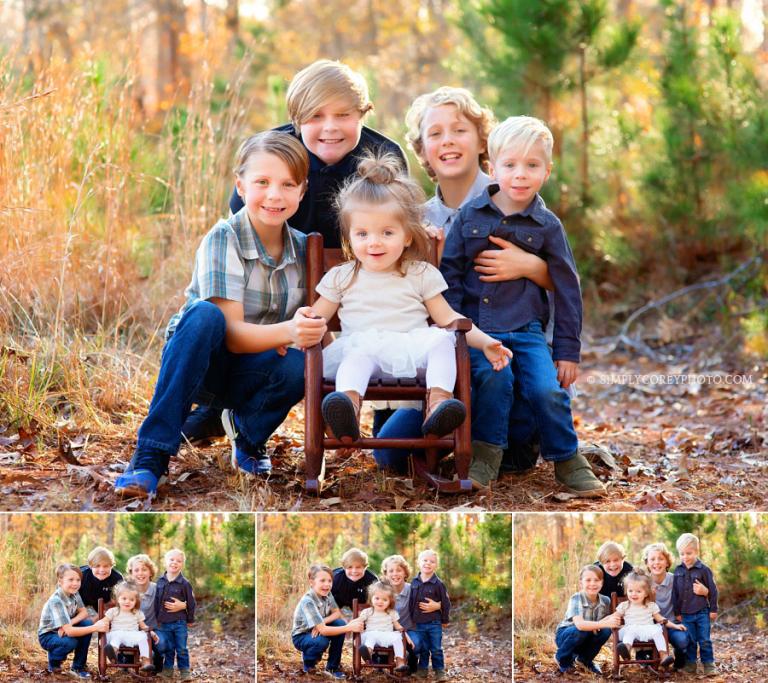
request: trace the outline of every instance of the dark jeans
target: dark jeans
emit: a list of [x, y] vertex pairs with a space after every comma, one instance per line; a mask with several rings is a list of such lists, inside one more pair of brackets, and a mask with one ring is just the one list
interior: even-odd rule
[[[294, 635], [292, 639], [295, 648], [302, 652], [303, 664], [307, 667], [313, 667], [320, 661], [324, 652], [328, 649], [328, 658], [326, 668], [330, 671], [339, 670], [341, 663], [342, 651], [346, 634], [342, 633], [334, 636], [322, 636], [312, 637], [310, 630], [302, 633]], [[342, 619], [337, 619], [326, 625], [331, 626], [344, 626], [347, 622]]]
[[304, 353], [290, 348], [286, 356], [281, 356], [274, 350], [250, 354], [229, 353], [225, 345], [226, 322], [222, 312], [216, 305], [206, 301], [200, 301], [187, 310], [163, 350], [159, 375], [148, 414], [139, 431], [136, 455], [160, 451], [174, 455], [180, 446], [182, 426], [194, 401], [210, 402], [213, 395], [223, 407], [234, 410], [239, 434], [238, 445], [244, 452], [254, 455], [283, 421], [291, 408], [304, 396]]
[[[67, 657], [69, 653], [74, 651], [72, 670], [82, 670], [86, 668], [87, 656], [92, 634], [75, 637], [69, 636], [59, 636], [57, 630], [44, 633], [38, 636], [39, 643], [48, 653], [48, 665], [52, 668], [60, 667]], [[80, 628], [94, 624], [88, 618], [75, 625]]]
[[156, 644], [153, 640], [152, 648], [153, 662], [156, 672], [162, 671], [164, 662], [165, 653], [168, 648], [168, 641], [166, 635], [155, 627], [154, 630], [158, 638], [158, 642]]
[[688, 662], [697, 662], [697, 649], [703, 664], [707, 664], [714, 663], [714, 658], [713, 649], [710, 637], [710, 620], [708, 608], [692, 614], [682, 614], [682, 623], [686, 626], [689, 640], [686, 655]]
[[421, 639], [421, 648], [419, 654], [418, 669], [428, 670], [430, 655], [432, 660], [432, 666], [434, 670], [445, 670], [444, 657], [442, 647], [442, 626], [440, 622], [435, 621], [421, 624], [416, 624], [416, 631]]
[[187, 644], [188, 632], [187, 621], [180, 620], [175, 622], [158, 624], [158, 634], [162, 633], [162, 637], [165, 639], [166, 645], [164, 652], [164, 663], [163, 665], [165, 669], [172, 669], [174, 665], [174, 655], [180, 670], [190, 670], [190, 658]]
[[675, 661], [675, 665], [678, 669], [685, 665], [687, 658], [687, 650], [689, 643], [688, 633], [685, 631], [681, 631], [672, 629], [668, 629], [669, 640], [674, 650]]
[[556, 657], [560, 667], [567, 667], [572, 666], [576, 657], [586, 664], [591, 663], [597, 655], [602, 647], [610, 637], [612, 631], [608, 628], [603, 628], [596, 632], [590, 631], [581, 631], [574, 626], [568, 626], [557, 629], [555, 638], [557, 649]]
[[519, 382], [521, 394], [531, 409], [533, 422], [539, 434], [541, 454], [546, 461], [558, 462], [571, 458], [578, 448], [578, 439], [573, 425], [569, 394], [559, 385], [556, 369], [540, 323], [535, 321], [514, 332], [490, 335], [501, 342], [515, 354], [510, 365], [497, 373], [479, 349], [470, 349], [472, 381], [472, 439], [507, 448], [511, 407], [514, 400], [514, 384]]
[[407, 645], [407, 662], [411, 673], [415, 672], [418, 667], [418, 659], [422, 649], [422, 636], [417, 630], [407, 630], [407, 634], [411, 639], [413, 643], [413, 648], [409, 645]]

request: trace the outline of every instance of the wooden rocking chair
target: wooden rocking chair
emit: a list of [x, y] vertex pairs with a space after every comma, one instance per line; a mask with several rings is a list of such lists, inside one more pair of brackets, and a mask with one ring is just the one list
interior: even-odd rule
[[[402, 675], [394, 671], [396, 666], [394, 650], [392, 647], [376, 646], [371, 651], [371, 663], [363, 660], [360, 653], [361, 633], [353, 633], [353, 675], [356, 680], [360, 680], [363, 668], [370, 668], [376, 671], [381, 671], [391, 678], [397, 679], [406, 676], [407, 672]], [[355, 598], [352, 605], [352, 611], [353, 619], [358, 617], [361, 611], [371, 605], [365, 603], [361, 603]], [[403, 631], [402, 639], [407, 662], [407, 639]]]
[[[613, 672], [611, 677], [619, 679], [621, 667], [630, 665], [646, 667], [659, 678], [669, 678], [670, 673], [660, 668], [661, 658], [655, 644], [652, 640], [648, 641], [635, 641], [632, 647], [635, 651], [635, 658], [623, 661], [618, 654], [619, 636], [619, 628], [613, 628], [611, 635]], [[611, 595], [611, 610], [614, 614], [619, 603], [627, 601], [627, 597], [619, 597], [614, 591]], [[667, 652], [671, 652], [667, 626], [662, 626], [664, 636], [667, 646]], [[637, 651], [651, 652], [651, 656], [647, 659], [637, 659]]]
[[[116, 649], [117, 661], [113, 662], [109, 661], [105, 653], [106, 639], [106, 633], [98, 633], [98, 668], [99, 678], [103, 680], [107, 677], [107, 668], [130, 670], [133, 674], [143, 678], [152, 676], [152, 673], [145, 673], [140, 671], [141, 665], [140, 652], [138, 647], [127, 646], [123, 645]], [[113, 602], [105, 603], [101, 597], [97, 602], [99, 620], [103, 618], [107, 609], [114, 606]], [[147, 633], [149, 648], [149, 658], [152, 662], [152, 637]]]
[[[451, 492], [472, 492], [472, 483], [468, 475], [471, 459], [470, 362], [465, 333], [472, 327], [469, 319], [459, 319], [446, 328], [457, 332], [456, 343], [457, 377], [454, 396], [466, 406], [466, 419], [453, 433], [443, 437], [395, 438], [362, 438], [348, 443], [325, 435], [321, 406], [324, 396], [336, 390], [334, 382], [325, 380], [323, 376], [322, 348], [331, 341], [329, 333], [322, 343], [306, 350], [305, 367], [305, 489], [318, 494], [322, 488], [325, 472], [324, 451], [328, 449], [350, 448], [367, 449], [381, 448], [424, 449], [426, 458], [412, 457], [415, 473], [440, 491]], [[318, 297], [315, 289], [326, 271], [344, 260], [341, 249], [324, 249], [322, 235], [312, 232], [307, 239], [307, 295], [310, 306]], [[422, 379], [405, 379], [384, 378], [370, 380], [364, 399], [389, 401], [425, 400], [426, 387]], [[454, 454], [457, 479], [449, 480], [436, 475], [440, 452]], [[328, 331], [340, 331], [338, 315], [328, 322]], [[433, 241], [430, 261], [436, 265], [436, 249]]]

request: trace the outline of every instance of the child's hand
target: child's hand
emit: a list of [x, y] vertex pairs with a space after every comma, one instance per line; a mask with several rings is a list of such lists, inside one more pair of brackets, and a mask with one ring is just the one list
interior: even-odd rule
[[444, 229], [440, 227], [434, 225], [428, 221], [425, 221], [423, 226], [425, 230], [430, 237], [438, 240], [438, 243], [444, 239]]
[[415, 647], [413, 642], [411, 638], [409, 637], [407, 633], [405, 635], [407, 643], [413, 648]]
[[577, 380], [578, 372], [578, 363], [571, 361], [559, 360], [554, 362], [557, 369], [557, 378], [562, 388], [566, 389]]
[[159, 637], [153, 630], [149, 632], [149, 634], [152, 639], [153, 643], [157, 644], [159, 641]]
[[493, 367], [494, 371], [500, 371], [509, 364], [509, 361], [513, 356], [512, 352], [503, 345], [501, 341], [494, 340], [490, 343], [487, 343], [483, 348], [484, 354]]
[[712, 622], [715, 622], [717, 618], [718, 614], [719, 613], [713, 612], [712, 611], [709, 615]]
[[275, 349], [279, 356], [286, 356], [288, 351], [288, 347], [285, 345], [281, 345], [283, 346], [280, 346]]
[[326, 321], [322, 318], [316, 317], [311, 307], [304, 306], [298, 309], [291, 321], [290, 326], [290, 334], [291, 340], [294, 344], [303, 349], [313, 346], [320, 343], [327, 329]]
[[65, 632], [63, 627], [60, 627], [57, 632], [57, 633], [60, 638], [62, 638], [65, 636]]
[[667, 622], [667, 627], [682, 631], [686, 631], [688, 629], [682, 624], [678, 624], [671, 622]]
[[696, 595], [705, 596], [709, 594], [709, 590], [706, 585], [701, 582], [697, 579], [693, 582], [692, 590]]

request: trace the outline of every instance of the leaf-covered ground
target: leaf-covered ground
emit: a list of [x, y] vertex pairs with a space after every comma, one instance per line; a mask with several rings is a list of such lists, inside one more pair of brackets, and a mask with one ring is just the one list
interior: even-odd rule
[[[268, 481], [247, 479], [228, 469], [229, 447], [223, 440], [200, 448], [185, 445], [172, 461], [170, 483], [152, 500], [121, 500], [112, 493], [112, 483], [129, 461], [135, 440], [133, 428], [113, 437], [63, 427], [55, 437], [0, 425], [0, 506], [7, 510], [245, 510], [360, 511], [383, 510], [440, 511], [449, 509], [627, 511], [694, 510], [733, 511], [765, 509], [768, 498], [768, 376], [765, 369], [700, 353], [695, 360], [660, 363], [615, 352], [606, 355], [596, 351], [585, 354], [573, 413], [581, 442], [604, 446], [613, 456], [615, 467], [596, 460], [596, 472], [608, 484], [609, 496], [596, 500], [581, 500], [563, 492], [555, 482], [552, 466], [540, 461], [537, 467], [523, 475], [504, 474], [491, 491], [469, 495], [438, 495], [419, 480], [388, 476], [378, 471], [369, 452], [326, 453], [327, 477], [322, 496], [307, 495], [303, 489], [303, 405], [297, 406], [269, 444], [275, 469]], [[370, 411], [364, 410], [364, 420], [370, 424]], [[691, 375], [701, 379], [668, 379]]]
[[[765, 634], [738, 623], [717, 623], [712, 631], [712, 638], [717, 670], [717, 674], [709, 678], [700, 673], [696, 675], [675, 671], [670, 680], [679, 681], [709, 680], [718, 683], [742, 683], [768, 680], [768, 645]], [[516, 654], [514, 681], [542, 683], [571, 680], [598, 681], [602, 679], [580, 668], [576, 674], [563, 676], [559, 672], [554, 661], [555, 646], [553, 637], [551, 646], [541, 651], [530, 651]], [[628, 666], [621, 669], [621, 680], [635, 682], [657, 680], [655, 675], [637, 666]], [[596, 659], [605, 674], [611, 672], [611, 651], [606, 645]]]
[[[487, 619], [480, 627], [471, 618], [455, 622], [444, 629], [443, 646], [447, 670], [451, 681], [470, 683], [490, 683], [511, 681], [512, 675], [511, 621], [491, 622]], [[314, 679], [302, 674], [300, 652], [290, 649], [290, 640], [286, 636], [287, 648], [278, 652], [259, 653], [257, 659], [258, 682], [280, 683], [294, 681], [307, 683]], [[344, 647], [342, 666], [349, 677], [352, 673], [352, 645], [349, 636]], [[363, 680], [374, 682], [391, 680], [386, 674], [363, 669]], [[434, 680], [431, 671], [429, 680]], [[425, 680], [411, 677], [410, 680]]]
[[[243, 613], [224, 617], [210, 614], [207, 619], [203, 616], [199, 622], [189, 630], [189, 645], [193, 680], [214, 683], [245, 682], [250, 683], [254, 680], [254, 661], [255, 647], [253, 614]], [[45, 652], [39, 647], [34, 633], [24, 634], [27, 647], [25, 652], [8, 660], [0, 660], [0, 681], [7, 682], [76, 680], [65, 674], [57, 676], [46, 673], [47, 662]], [[146, 678], [124, 671], [108, 669], [108, 680], [117, 683], [125, 683], [143, 680], [169, 680], [152, 676]], [[94, 679], [98, 676], [96, 638], [93, 637], [88, 657], [88, 668]], [[67, 672], [72, 660], [71, 654], [64, 668]], [[206, 610], [203, 604], [201, 614], [205, 615]]]

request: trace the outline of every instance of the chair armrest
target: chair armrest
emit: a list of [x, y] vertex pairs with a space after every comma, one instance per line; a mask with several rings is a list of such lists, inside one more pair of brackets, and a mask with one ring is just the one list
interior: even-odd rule
[[455, 320], [449, 324], [440, 328], [451, 331], [462, 332], [467, 332], [471, 330], [472, 326], [472, 321], [467, 318], [460, 318]]

